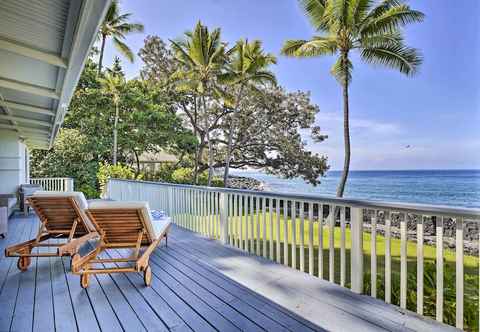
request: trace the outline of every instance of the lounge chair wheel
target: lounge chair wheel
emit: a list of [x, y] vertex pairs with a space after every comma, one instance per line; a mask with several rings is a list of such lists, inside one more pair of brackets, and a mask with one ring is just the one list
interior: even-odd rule
[[80, 283], [82, 288], [84, 288], [84, 289], [88, 287], [89, 283], [89, 275], [87, 274], [81, 274], [80, 279]]
[[26, 256], [25, 256], [18, 258], [17, 265], [18, 269], [23, 272], [24, 271], [26, 271], [31, 262], [31, 258]]
[[151, 267], [149, 266], [148, 265], [144, 272], [144, 282], [147, 287], [151, 285], [152, 276]]

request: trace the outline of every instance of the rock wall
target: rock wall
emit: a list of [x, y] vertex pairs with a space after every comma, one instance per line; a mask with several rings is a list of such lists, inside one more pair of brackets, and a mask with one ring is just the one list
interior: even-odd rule
[[260, 181], [252, 178], [246, 177], [234, 176], [230, 176], [228, 180], [228, 187], [234, 189], [253, 190], [260, 191], [264, 191], [265, 189], [264, 183]]

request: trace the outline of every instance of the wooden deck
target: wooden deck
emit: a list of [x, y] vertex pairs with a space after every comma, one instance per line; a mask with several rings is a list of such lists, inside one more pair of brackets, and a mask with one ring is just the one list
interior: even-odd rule
[[[16, 216], [10, 220], [8, 237], [0, 240], [0, 331], [72, 331], [76, 330], [89, 331], [169, 331], [258, 331], [262, 330], [275, 331], [372, 331], [379, 330], [402, 331], [408, 330], [429, 331], [450, 330], [454, 329], [420, 317], [366, 296], [360, 296], [340, 287], [260, 258], [252, 256], [174, 226], [167, 247], [162, 246], [150, 257], [154, 277], [151, 288], [144, 287], [142, 275], [133, 273], [125, 274], [99, 275], [91, 278], [90, 286], [86, 291], [80, 287], [79, 277], [69, 273], [69, 258], [53, 258], [33, 259], [32, 264], [27, 272], [21, 273], [16, 266], [16, 259], [4, 257], [3, 250], [6, 246], [34, 236], [38, 222], [35, 216], [24, 217]], [[125, 256], [129, 252], [113, 251], [111, 256]]]

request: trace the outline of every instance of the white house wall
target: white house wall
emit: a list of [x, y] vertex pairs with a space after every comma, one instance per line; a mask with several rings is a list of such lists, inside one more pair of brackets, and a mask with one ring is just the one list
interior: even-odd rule
[[28, 159], [25, 145], [19, 140], [18, 135], [14, 132], [0, 131], [0, 194], [6, 194], [15, 193], [17, 190], [19, 185], [28, 181], [27, 176], [28, 170], [25, 169]]

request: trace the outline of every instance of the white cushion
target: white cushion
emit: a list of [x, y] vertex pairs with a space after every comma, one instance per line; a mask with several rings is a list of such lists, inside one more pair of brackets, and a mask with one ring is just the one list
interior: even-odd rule
[[33, 195], [33, 197], [73, 197], [79, 206], [82, 210], [86, 209], [88, 206], [87, 200], [82, 192], [71, 192], [49, 191], [36, 191]]
[[93, 201], [88, 205], [88, 209], [94, 210], [97, 209], [110, 209], [114, 210], [123, 209], [140, 209], [142, 216], [145, 221], [145, 225], [148, 233], [152, 239], [156, 238], [156, 234], [154, 230], [148, 202], [140, 201], [110, 201], [104, 200], [106, 201]]
[[169, 218], [163, 218], [165, 219], [155, 220], [153, 222], [153, 229], [155, 234], [155, 238], [156, 238], [160, 237], [171, 223], [171, 219]]

